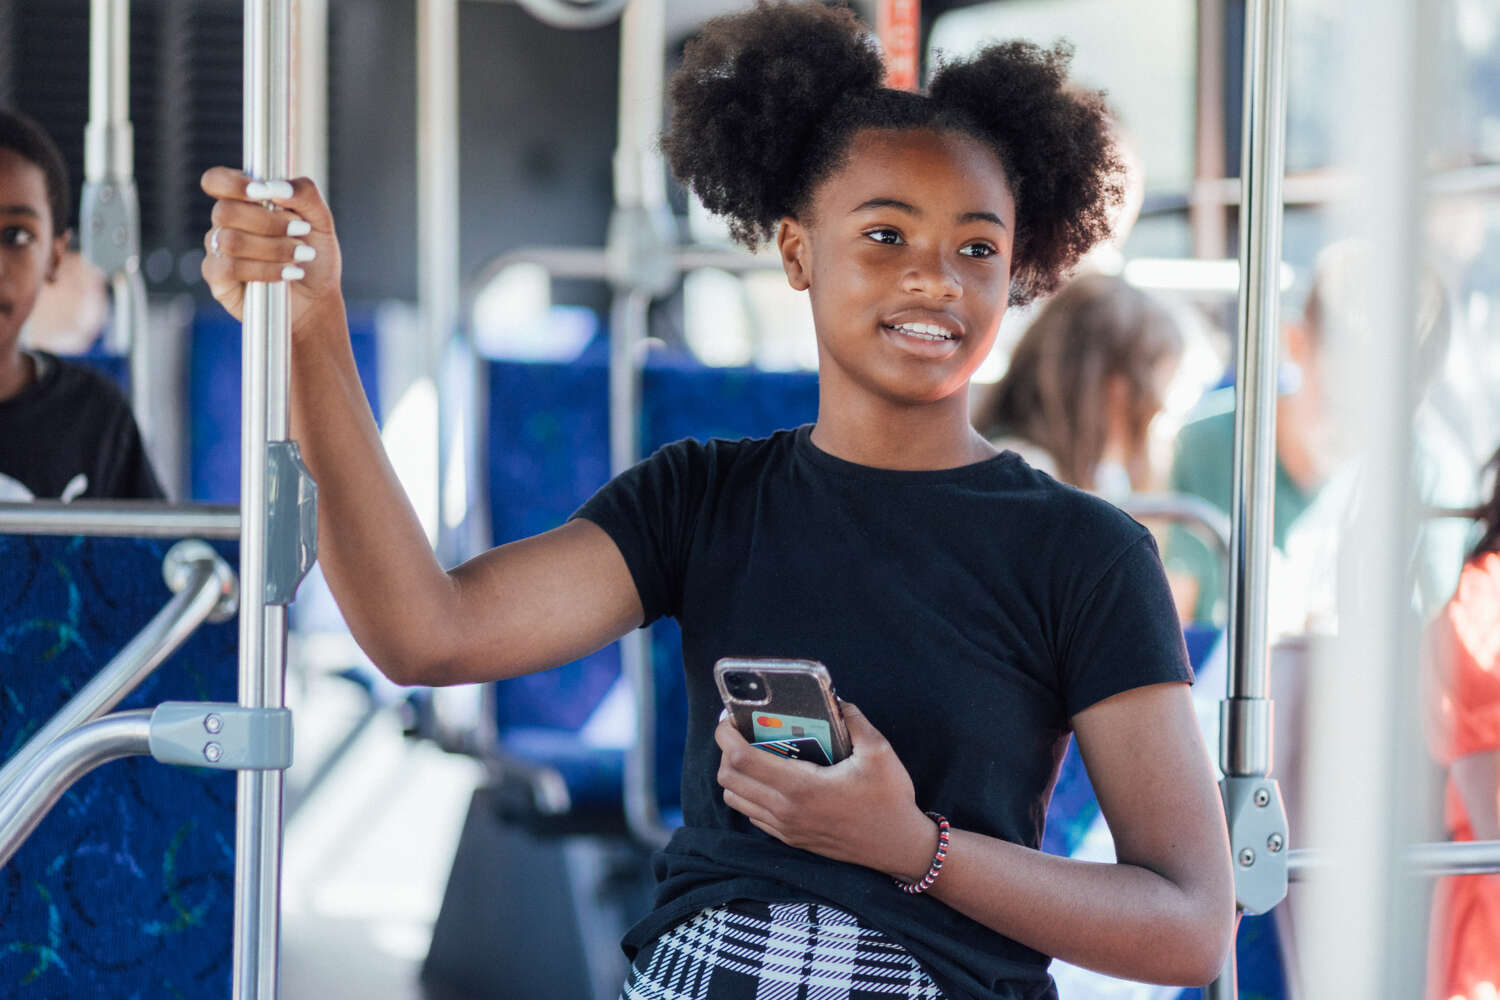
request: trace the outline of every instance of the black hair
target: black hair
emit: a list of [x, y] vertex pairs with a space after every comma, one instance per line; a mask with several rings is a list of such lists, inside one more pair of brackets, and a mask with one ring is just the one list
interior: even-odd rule
[[16, 111], [0, 108], [0, 149], [9, 150], [41, 169], [44, 175], [54, 235], [62, 234], [69, 228], [71, 217], [71, 193], [65, 161], [61, 152], [50, 136], [32, 119]]
[[686, 47], [683, 63], [670, 82], [672, 116], [662, 145], [675, 175], [694, 191], [710, 211], [728, 218], [731, 236], [752, 249], [773, 237], [780, 219], [802, 213], [818, 184], [842, 163], [857, 130], [933, 128], [963, 132], [988, 145], [997, 155], [1018, 204], [1009, 302], [1017, 305], [1055, 290], [1081, 255], [1110, 234], [1109, 210], [1121, 199], [1123, 167], [1113, 148], [1110, 116], [1101, 93], [1072, 88], [1065, 77], [1072, 50], [1061, 42], [1048, 50], [1023, 40], [988, 46], [966, 61], [942, 64], [925, 95], [884, 88], [884, 69], [875, 43], [848, 9], [807, 2], [759, 0], [752, 10], [712, 19]]
[[1492, 495], [1477, 509], [1476, 516], [1483, 529], [1481, 537], [1472, 549], [1468, 561], [1476, 560], [1487, 553], [1500, 552], [1500, 451], [1497, 451], [1485, 466], [1485, 471], [1494, 475]]

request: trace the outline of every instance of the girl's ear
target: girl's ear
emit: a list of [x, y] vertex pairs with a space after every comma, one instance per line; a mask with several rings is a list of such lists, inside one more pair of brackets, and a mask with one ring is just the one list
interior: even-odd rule
[[807, 230], [794, 216], [787, 216], [780, 221], [777, 234], [777, 245], [790, 286], [797, 291], [806, 291], [811, 285], [810, 251]]
[[70, 243], [72, 230], [66, 230], [53, 238], [46, 274], [46, 282], [51, 283], [56, 282], [61, 264]]

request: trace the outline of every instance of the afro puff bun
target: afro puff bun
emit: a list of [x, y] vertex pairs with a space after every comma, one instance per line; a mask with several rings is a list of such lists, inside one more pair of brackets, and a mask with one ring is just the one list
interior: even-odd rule
[[855, 133], [863, 128], [956, 130], [986, 143], [997, 154], [1017, 201], [1016, 240], [1011, 271], [1010, 303], [1019, 304], [1055, 290], [1080, 256], [1110, 233], [1109, 209], [1121, 199], [1121, 165], [1113, 149], [1110, 119], [1102, 94], [1073, 90], [1065, 78], [1072, 51], [1062, 44], [1048, 50], [1023, 41], [985, 47], [970, 60], [942, 65], [925, 96], [883, 88], [884, 69], [876, 44], [848, 9], [811, 2], [757, 0], [754, 9], [710, 20], [685, 50], [683, 63], [670, 82], [672, 115], [661, 144], [673, 171], [711, 211], [728, 219], [731, 236], [751, 249], [774, 237], [780, 219], [802, 213], [819, 183], [842, 163]]
[[753, 11], [713, 18], [685, 49], [683, 63], [670, 83], [671, 122], [662, 147], [676, 176], [688, 183], [709, 210], [728, 218], [734, 238], [752, 247], [774, 235], [776, 223], [801, 203], [808, 187], [803, 156], [833, 105], [845, 94], [879, 90], [884, 76], [883, 62], [873, 40], [861, 30], [851, 10], [817, 4], [758, 1]]

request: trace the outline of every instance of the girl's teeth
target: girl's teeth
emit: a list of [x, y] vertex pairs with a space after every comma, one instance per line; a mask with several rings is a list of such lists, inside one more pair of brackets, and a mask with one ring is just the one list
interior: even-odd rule
[[952, 339], [951, 334], [943, 328], [932, 324], [900, 324], [892, 328], [905, 334], [928, 340], [947, 340]]

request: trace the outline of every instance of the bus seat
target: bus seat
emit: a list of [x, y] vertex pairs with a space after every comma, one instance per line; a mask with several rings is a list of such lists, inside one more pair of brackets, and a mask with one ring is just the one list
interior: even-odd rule
[[[0, 922], [6, 942], [0, 946], [0, 994], [9, 998], [203, 996], [230, 994], [236, 785], [234, 773], [171, 767], [140, 757], [111, 762], [73, 785], [0, 874]], [[0, 535], [0, 754], [9, 757], [170, 599], [160, 566], [173, 540]], [[237, 700], [237, 626], [233, 619], [221, 625], [205, 624], [118, 708], [146, 708], [166, 700]], [[237, 543], [215, 543], [216, 550], [237, 567]]]
[[[241, 324], [214, 303], [198, 309], [193, 316], [188, 364], [187, 409], [191, 422], [187, 451], [189, 496], [194, 501], [213, 503], [238, 503], [240, 474]], [[377, 357], [377, 328], [374, 311], [351, 308], [349, 315], [350, 337], [361, 382], [375, 414], [381, 414]]]

